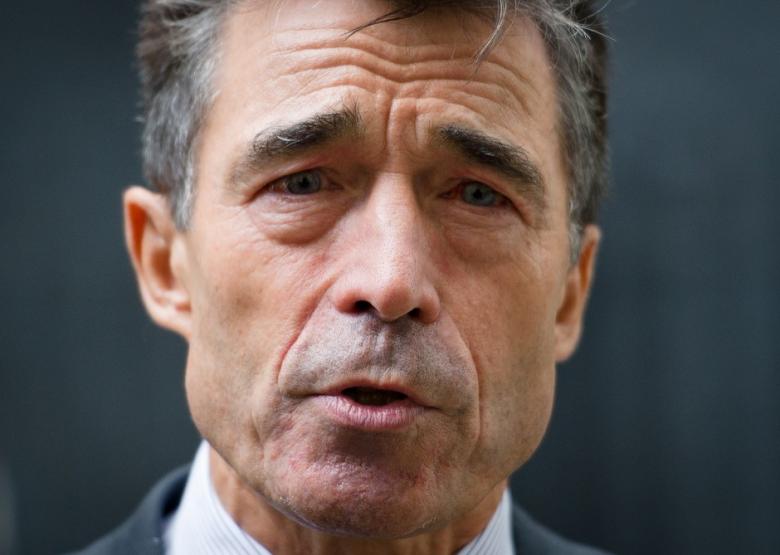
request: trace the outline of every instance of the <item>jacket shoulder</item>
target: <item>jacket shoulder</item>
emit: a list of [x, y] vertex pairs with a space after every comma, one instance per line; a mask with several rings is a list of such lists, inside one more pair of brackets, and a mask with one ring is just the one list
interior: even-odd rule
[[513, 533], [516, 553], [526, 555], [611, 555], [604, 551], [567, 540], [537, 522], [519, 506], [513, 505]]
[[175, 511], [180, 502], [189, 472], [189, 466], [174, 470], [156, 484], [143, 500], [133, 515], [118, 528], [84, 549], [69, 555], [164, 555], [163, 536], [165, 519]]

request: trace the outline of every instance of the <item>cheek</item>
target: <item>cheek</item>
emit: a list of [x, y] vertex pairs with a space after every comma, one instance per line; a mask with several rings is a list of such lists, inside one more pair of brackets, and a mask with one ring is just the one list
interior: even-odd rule
[[282, 338], [295, 331], [296, 323], [311, 309], [320, 286], [316, 280], [321, 274], [318, 270], [327, 260], [318, 248], [298, 248], [282, 245], [259, 235], [252, 226], [244, 224], [240, 231], [224, 230], [224, 236], [233, 238], [212, 241], [205, 246], [199, 266], [200, 281], [195, 302], [192, 307], [195, 331], [198, 335], [193, 343], [212, 344], [210, 349], [220, 356], [228, 355], [223, 348], [243, 344], [254, 352], [266, 346], [277, 346], [287, 344]]
[[520, 325], [514, 328], [517, 334], [508, 337], [492, 336], [479, 344], [478, 366], [479, 394], [479, 440], [473, 464], [487, 472], [495, 472], [499, 468], [499, 474], [508, 475], [527, 461], [539, 445], [549, 421], [553, 404], [555, 384], [555, 367], [553, 350], [552, 333], [544, 333], [539, 329], [545, 325], [529, 318], [527, 328]]
[[549, 273], [538, 272], [527, 263], [505, 266], [499, 271], [482, 273], [490, 278], [472, 278], [462, 294], [458, 318], [477, 368], [479, 393], [479, 443], [472, 460], [473, 466], [488, 474], [510, 473], [527, 460], [537, 447], [548, 424], [553, 403], [555, 380], [555, 285], [538, 277]]
[[283, 248], [265, 240], [234, 234], [237, 239], [210, 243], [201, 252], [196, 292], [193, 296], [193, 330], [189, 348], [186, 378], [186, 389], [191, 412], [198, 429], [227, 460], [234, 460], [254, 450], [253, 458], [257, 457], [258, 437], [283, 424], [274, 422], [278, 368], [286, 350], [293, 341], [316, 300], [319, 288], [317, 266], [322, 263], [322, 256], [314, 252]]
[[[555, 368], [553, 358], [548, 354], [537, 352], [515, 357], [514, 363], [507, 361], [508, 373], [498, 372], [481, 380], [480, 392], [481, 396], [480, 414], [481, 418], [481, 456], [484, 464], [503, 466], [508, 474], [528, 460], [540, 443], [549, 422], [553, 404], [555, 384]], [[485, 374], [494, 372], [494, 368], [486, 368]]]

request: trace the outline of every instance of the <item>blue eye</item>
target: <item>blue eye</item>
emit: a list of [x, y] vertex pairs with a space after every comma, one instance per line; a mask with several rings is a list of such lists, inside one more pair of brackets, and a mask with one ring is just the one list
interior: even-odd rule
[[322, 187], [322, 180], [320, 174], [314, 171], [304, 171], [288, 176], [283, 179], [283, 183], [287, 192], [296, 195], [306, 195], [316, 193], [320, 191]]
[[464, 185], [461, 190], [461, 199], [466, 203], [477, 206], [495, 206], [501, 203], [502, 196], [494, 190], [486, 185], [476, 182], [471, 182]]

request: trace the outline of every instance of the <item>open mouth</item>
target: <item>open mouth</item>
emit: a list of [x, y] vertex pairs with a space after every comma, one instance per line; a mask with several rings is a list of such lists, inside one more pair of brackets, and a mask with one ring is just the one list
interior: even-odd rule
[[426, 417], [427, 408], [407, 394], [397, 390], [364, 386], [340, 387], [321, 394], [317, 394], [310, 397], [313, 406], [320, 407], [324, 416], [339, 427], [372, 432], [402, 431], [419, 420]]
[[343, 395], [348, 397], [357, 403], [364, 405], [377, 406], [383, 406], [397, 401], [401, 401], [407, 399], [407, 395], [396, 391], [370, 388], [364, 387], [350, 387], [342, 391]]

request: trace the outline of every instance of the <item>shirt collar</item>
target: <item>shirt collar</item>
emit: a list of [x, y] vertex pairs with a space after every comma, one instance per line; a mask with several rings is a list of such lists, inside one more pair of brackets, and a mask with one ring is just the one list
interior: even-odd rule
[[[223, 507], [214, 489], [209, 470], [209, 444], [204, 440], [198, 448], [179, 507], [167, 525], [164, 537], [167, 555], [272, 555], [269, 551], [240, 528]], [[457, 553], [459, 555], [514, 555], [511, 525], [511, 499], [508, 489], [484, 531]]]

